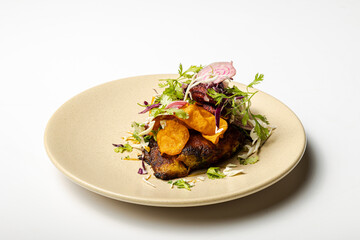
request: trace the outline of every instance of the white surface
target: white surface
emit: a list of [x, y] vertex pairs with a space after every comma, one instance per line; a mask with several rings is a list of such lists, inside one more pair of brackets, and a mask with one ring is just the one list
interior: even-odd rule
[[[1, 195], [0, 239], [118, 239], [122, 237], [129, 239], [206, 239], [240, 238], [245, 239], [359, 239], [358, 223], [360, 194], [360, 184], [358, 142], [360, 114], [356, 102], [359, 102], [360, 8], [360, 1], [218, 1], [62, 1], [0, 1], [0, 112], [0, 181]], [[236, 79], [247, 84], [257, 72], [265, 73], [265, 80], [258, 88], [282, 100], [297, 114], [304, 124], [308, 138], [308, 148], [300, 164], [289, 176], [266, 190], [242, 199], [207, 207], [176, 209], [145, 207], [114, 201], [87, 191], [67, 180], [50, 162], [43, 147], [43, 133], [48, 119], [59, 106], [74, 95], [93, 86], [115, 79], [144, 74], [175, 73], [180, 62], [187, 66], [191, 64], [204, 64], [222, 60], [233, 60], [238, 72]]]

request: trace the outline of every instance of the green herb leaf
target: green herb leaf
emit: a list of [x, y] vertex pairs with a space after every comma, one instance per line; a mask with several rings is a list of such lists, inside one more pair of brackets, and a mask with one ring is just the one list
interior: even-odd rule
[[190, 66], [186, 71], [183, 71], [183, 67], [182, 64], [180, 64], [178, 72], [180, 76], [179, 79], [182, 78], [188, 78], [188, 79], [193, 77], [193, 75], [199, 72], [203, 67], [202, 65], [198, 66], [194, 65]]
[[210, 88], [208, 90], [208, 95], [216, 101], [216, 105], [218, 105], [225, 99], [227, 99], [231, 97], [224, 95], [226, 94], [216, 92], [214, 89]]
[[159, 102], [161, 105], [166, 106], [170, 103], [174, 101], [173, 100], [171, 96], [164, 94], [161, 95], [161, 96], [157, 98], [156, 102]]
[[138, 134], [134, 132], [132, 135], [137, 141], [141, 143], [141, 138]]
[[248, 88], [253, 87], [253, 86], [259, 84], [262, 80], [263, 82], [264, 75], [262, 74], [257, 73], [255, 76], [255, 79], [247, 86]]
[[149, 142], [153, 136], [149, 135], [145, 135], [144, 137], [144, 141], [147, 142]]
[[252, 156], [246, 159], [240, 159], [240, 164], [243, 165], [253, 164], [259, 161], [259, 157], [256, 155], [254, 156]]
[[[159, 98], [157, 98], [155, 102], [161, 102], [161, 99], [163, 99], [165, 94], [167, 96], [167, 100], [171, 102], [171, 101], [182, 100], [184, 96], [182, 87], [182, 83], [176, 79], [162, 79], [163, 83], [159, 83], [159, 87], [164, 88], [165, 88], [162, 94]], [[164, 105], [166, 104], [161, 103]]]
[[[249, 119], [253, 119], [255, 122], [254, 130], [261, 140], [266, 140], [269, 136], [269, 132], [268, 128], [262, 126], [259, 122], [260, 120], [265, 123], [269, 124], [265, 116], [258, 114], [256, 115], [252, 114], [250, 109], [251, 103], [251, 98], [258, 92], [244, 92], [240, 90], [235, 86], [226, 89], [226, 94], [222, 93], [218, 93], [213, 89], [208, 89], [208, 95], [216, 101], [216, 105], [222, 103], [224, 104], [223, 108], [225, 109], [225, 116], [232, 116], [241, 120], [241, 124], [245, 127], [248, 123]], [[262, 74], [256, 74], [254, 81], [247, 86], [251, 87], [263, 81], [264, 75]], [[244, 97], [240, 101], [236, 98], [240, 96]]]
[[132, 152], [133, 149], [131, 145], [127, 144], [126, 143], [123, 147], [119, 146], [121, 147], [117, 147], [113, 150], [117, 153], [120, 153], [118, 152], [123, 153], [125, 151]]
[[226, 91], [227, 93], [238, 96], [246, 96], [249, 94], [246, 92], [244, 92], [239, 89], [235, 86], [231, 87], [233, 88], [227, 88]]
[[242, 121], [242, 125], [245, 126], [247, 125], [247, 121], [249, 120], [249, 112], [248, 111], [244, 111]]
[[257, 115], [253, 115], [253, 117], [259, 119], [264, 122], [264, 123], [269, 124], [269, 123], [265, 116], [259, 114]]
[[256, 133], [259, 137], [261, 140], [265, 140], [267, 139], [269, 135], [269, 131], [268, 129], [261, 126], [261, 125], [254, 116], [255, 115], [251, 115], [254, 117], [255, 123], [254, 129]]
[[207, 170], [207, 174], [208, 178], [212, 179], [216, 179], [223, 178], [225, 177], [225, 173], [224, 175], [221, 171], [220, 173], [219, 167], [211, 167]]
[[186, 180], [182, 179], [178, 180], [177, 180], [172, 184], [178, 187], [179, 189], [184, 188], [190, 191], [192, 190], [190, 188], [192, 187]]
[[181, 63], [180, 63], [178, 72], [180, 76], [183, 74], [183, 67]]

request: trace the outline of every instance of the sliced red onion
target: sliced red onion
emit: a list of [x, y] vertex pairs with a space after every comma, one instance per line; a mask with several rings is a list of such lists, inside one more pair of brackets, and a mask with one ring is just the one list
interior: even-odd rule
[[145, 167], [144, 160], [142, 160], [142, 168], [139, 168], [138, 173], [139, 174], [143, 175], [148, 174], [148, 173]]
[[165, 109], [172, 108], [176, 108], [178, 109], [182, 107], [188, 103], [189, 102], [185, 101], [180, 100], [178, 101], [174, 101], [169, 104], [165, 107]]
[[213, 82], [215, 83], [219, 83], [229, 78], [231, 78], [236, 74], [236, 70], [233, 66], [233, 62], [216, 62], [209, 65], [204, 68], [198, 73], [197, 78], [203, 77], [205, 78], [201, 81], [207, 81], [210, 76], [211, 75], [215, 75], [220, 76]]
[[222, 104], [221, 104], [216, 108], [215, 115], [216, 127], [219, 128], [220, 120], [221, 112], [222, 108]]
[[142, 160], [142, 167], [144, 171], [144, 173], [145, 171], [147, 175], [147, 173], [145, 165], [144, 160]]
[[158, 107], [162, 104], [156, 103], [158, 104], [153, 104], [147, 107], [146, 108], [146, 109], [138, 113], [141, 114], [146, 113], [147, 112], [154, 108]]
[[237, 100], [244, 98], [244, 96], [239, 96], [234, 98], [236, 99]]
[[124, 145], [122, 144], [111, 144], [115, 147], [124, 147]]

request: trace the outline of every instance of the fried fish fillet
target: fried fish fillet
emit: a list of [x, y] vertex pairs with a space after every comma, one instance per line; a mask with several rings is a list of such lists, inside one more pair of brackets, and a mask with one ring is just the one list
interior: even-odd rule
[[144, 151], [145, 161], [153, 168], [155, 177], [166, 180], [183, 177], [187, 176], [191, 171], [208, 167], [220, 161], [228, 158], [243, 146], [245, 141], [245, 137], [240, 129], [230, 124], [228, 129], [225, 133], [223, 138], [216, 145], [202, 137], [201, 133], [194, 131], [190, 131], [190, 137], [188, 141], [180, 154], [175, 156], [161, 155], [157, 142], [152, 140], [149, 145], [150, 149], [150, 152]]

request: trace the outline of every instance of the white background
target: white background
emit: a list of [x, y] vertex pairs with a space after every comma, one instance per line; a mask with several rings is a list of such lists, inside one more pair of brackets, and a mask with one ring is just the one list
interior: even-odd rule
[[[226, 239], [359, 239], [360, 190], [359, 123], [360, 5], [359, 1], [119, 1], [10, 1], [0, 0], [0, 239]], [[260, 192], [238, 200], [206, 207], [174, 209], [139, 206], [108, 199], [88, 191], [72, 183], [53, 166], [45, 152], [43, 144], [44, 130], [48, 120], [60, 105], [80, 92], [102, 83], [120, 78], [147, 74], [176, 73], [180, 61], [184, 66], [234, 60], [237, 71], [236, 81], [249, 83], [257, 72], [264, 73], [266, 79], [258, 88], [276, 97], [290, 107], [302, 121], [308, 137], [307, 150], [302, 160], [292, 173], [278, 183]]]

